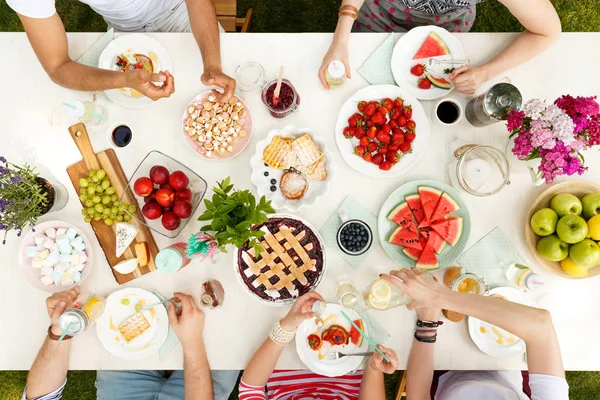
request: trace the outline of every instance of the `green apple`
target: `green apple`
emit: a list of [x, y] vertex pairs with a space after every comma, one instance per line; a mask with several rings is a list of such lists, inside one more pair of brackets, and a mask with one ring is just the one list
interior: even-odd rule
[[582, 204], [580, 200], [575, 196], [571, 194], [565, 193], [561, 193], [554, 196], [551, 201], [550, 207], [557, 213], [560, 218], [568, 214], [580, 215], [582, 212]]
[[590, 267], [595, 265], [600, 262], [600, 247], [593, 241], [589, 239], [585, 239], [579, 243], [572, 245], [569, 252], [570, 258], [578, 265], [582, 267]]
[[538, 241], [537, 246], [537, 252], [544, 258], [550, 261], [556, 261], [556, 262], [564, 260], [569, 254], [569, 245], [560, 239], [557, 235], [554, 234], [549, 236], [544, 237]]
[[580, 216], [570, 214], [562, 217], [559, 220], [556, 227], [556, 233], [560, 239], [569, 244], [579, 243], [586, 238], [588, 231], [588, 227], [586, 221]]
[[583, 197], [582, 201], [583, 211], [583, 215], [586, 220], [591, 218], [596, 215], [600, 214], [600, 193], [590, 193]]
[[558, 216], [555, 211], [549, 208], [542, 208], [534, 213], [531, 219], [530, 224], [532, 229], [537, 235], [542, 236], [547, 236], [552, 234], [555, 232], [558, 220]]

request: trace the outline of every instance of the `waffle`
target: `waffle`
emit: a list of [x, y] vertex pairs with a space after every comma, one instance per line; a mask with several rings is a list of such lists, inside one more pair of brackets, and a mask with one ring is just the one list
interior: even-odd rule
[[293, 151], [296, 153], [298, 160], [298, 165], [308, 166], [316, 162], [320, 157], [321, 153], [315, 144], [309, 134], [304, 134], [303, 136], [299, 137], [293, 141], [291, 146]]
[[306, 166], [297, 166], [297, 169], [303, 173], [307, 178], [308, 181], [318, 181], [323, 180], [327, 178], [326, 163], [326, 159], [324, 155], [320, 152], [320, 157], [313, 164]]
[[142, 313], [138, 313], [133, 316], [129, 318], [118, 326], [119, 331], [126, 341], [128, 343], [141, 335], [150, 328], [150, 324]]
[[284, 160], [288, 157], [289, 159], [289, 154], [292, 150], [292, 146], [291, 146], [289, 141], [278, 136], [275, 136], [269, 145], [265, 150], [263, 154], [263, 162], [272, 168], [277, 169], [285, 169], [284, 164]]
[[318, 148], [309, 134], [305, 134], [295, 139], [283, 138], [276, 136], [274, 137], [263, 153], [263, 160], [269, 167], [281, 170], [293, 168], [299, 171], [305, 176], [307, 181], [317, 181], [327, 179], [326, 159], [323, 154]]

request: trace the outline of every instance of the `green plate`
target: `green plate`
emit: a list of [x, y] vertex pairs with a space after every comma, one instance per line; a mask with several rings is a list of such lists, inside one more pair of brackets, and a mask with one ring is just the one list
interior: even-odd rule
[[441, 268], [451, 265], [460, 255], [464, 250], [469, 238], [471, 227], [469, 212], [458, 191], [443, 183], [431, 180], [420, 180], [406, 183], [394, 191], [383, 204], [379, 213], [378, 220], [378, 231], [381, 244], [386, 253], [392, 258], [397, 265], [404, 267], [414, 267], [416, 262], [403, 253], [403, 247], [388, 243], [388, 236], [399, 226], [386, 218], [390, 212], [398, 205], [405, 201], [405, 197], [414, 194], [418, 194], [418, 187], [423, 186], [428, 186], [440, 190], [449, 194], [458, 204], [460, 209], [451, 215], [463, 217], [463, 230], [460, 238], [456, 246], [446, 245], [442, 253], [437, 257]]

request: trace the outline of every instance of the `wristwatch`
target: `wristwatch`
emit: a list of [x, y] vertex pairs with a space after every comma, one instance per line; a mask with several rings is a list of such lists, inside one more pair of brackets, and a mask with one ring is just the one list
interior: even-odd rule
[[[54, 341], [58, 341], [60, 339], [60, 335], [56, 335], [52, 333], [51, 328], [52, 330], [52, 325], [50, 325], [47, 332], [48, 338]], [[70, 340], [72, 337], [73, 336], [65, 335], [62, 340], [64, 341], [66, 340]]]

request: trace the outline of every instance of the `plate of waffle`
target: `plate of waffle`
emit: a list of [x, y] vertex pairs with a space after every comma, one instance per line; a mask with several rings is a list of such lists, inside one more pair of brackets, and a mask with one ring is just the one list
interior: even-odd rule
[[106, 306], [103, 315], [98, 319], [96, 327], [97, 336], [107, 351], [117, 357], [127, 360], [137, 360], [147, 358], [155, 354], [166, 340], [169, 328], [168, 314], [165, 307], [160, 305], [148, 310], [141, 311], [142, 307], [162, 302], [156, 295], [146, 290], [135, 288], [127, 288], [112, 293], [106, 300]]
[[292, 126], [287, 127], [270, 131], [266, 138], [257, 143], [256, 151], [250, 161], [252, 169], [251, 180], [256, 187], [260, 196], [264, 195], [276, 209], [285, 208], [293, 212], [298, 210], [302, 207], [309, 207], [314, 205], [318, 199], [326, 194], [333, 178], [331, 168], [333, 157], [332, 153], [326, 149], [324, 140], [314, 134], [307, 128], [300, 129]]

